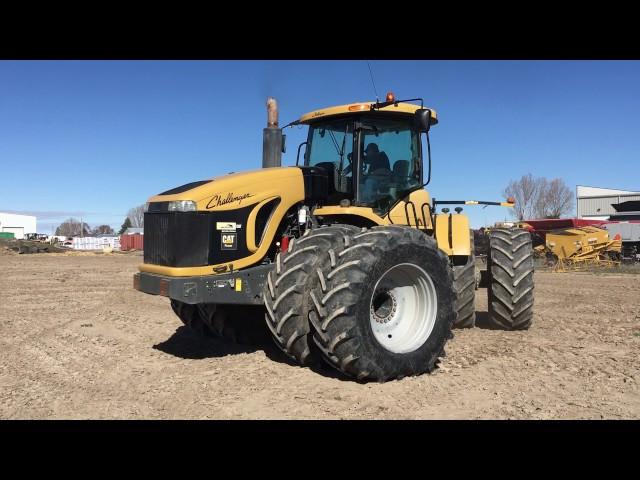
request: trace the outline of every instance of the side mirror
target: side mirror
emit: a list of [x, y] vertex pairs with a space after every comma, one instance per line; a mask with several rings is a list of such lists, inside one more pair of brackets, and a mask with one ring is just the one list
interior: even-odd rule
[[416, 127], [419, 131], [428, 132], [430, 128], [431, 122], [432, 114], [431, 110], [427, 109], [417, 109], [414, 115], [414, 118]]
[[[300, 144], [297, 151], [296, 164], [297, 167], [299, 165], [299, 161], [300, 151], [302, 147], [308, 145], [308, 142], [306, 141]], [[306, 156], [307, 152], [305, 147], [305, 152], [302, 158], [306, 160]]]
[[286, 135], [282, 135], [282, 153], [286, 153]]

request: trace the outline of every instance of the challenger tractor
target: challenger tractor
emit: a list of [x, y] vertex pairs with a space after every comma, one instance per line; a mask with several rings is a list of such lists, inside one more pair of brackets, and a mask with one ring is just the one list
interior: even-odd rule
[[[452, 328], [473, 328], [476, 319], [474, 302], [478, 282], [472, 232], [461, 205], [513, 206], [513, 201], [435, 200], [424, 187], [431, 181], [430, 128], [438, 123], [437, 114], [420, 99], [398, 100], [389, 92], [384, 102], [363, 102], [315, 110], [280, 129], [276, 102], [271, 97], [267, 103], [267, 126], [263, 131], [263, 163], [260, 169], [188, 183], [149, 198], [144, 217], [144, 262], [134, 276], [134, 288], [144, 293], [169, 297], [173, 311], [187, 326], [208, 335], [239, 340], [248, 335], [251, 321], [264, 322], [273, 341], [289, 357], [303, 367], [326, 363], [359, 381], [384, 381], [431, 372], [444, 354], [445, 343], [453, 337]], [[533, 254], [529, 232], [518, 228], [495, 228], [490, 231], [487, 259], [488, 326], [508, 330], [528, 329], [533, 319]], [[296, 166], [280, 166], [286, 138], [282, 131], [296, 124], [308, 127], [307, 139], [297, 149]], [[447, 205], [456, 205], [454, 214]]]

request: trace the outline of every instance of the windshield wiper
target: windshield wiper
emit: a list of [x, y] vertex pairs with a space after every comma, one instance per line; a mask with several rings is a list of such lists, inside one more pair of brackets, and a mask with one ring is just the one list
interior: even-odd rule
[[349, 124], [347, 123], [346, 125], [341, 148], [339, 152], [340, 158], [338, 173], [340, 180], [342, 179], [343, 171], [343, 165], [344, 155], [346, 140]]
[[332, 140], [336, 149], [336, 151], [340, 156], [340, 150], [338, 146], [338, 143], [332, 130], [329, 130], [329, 133]]

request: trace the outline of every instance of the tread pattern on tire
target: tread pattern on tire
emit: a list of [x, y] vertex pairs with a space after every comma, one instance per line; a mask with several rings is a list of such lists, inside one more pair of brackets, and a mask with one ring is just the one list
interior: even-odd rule
[[475, 310], [475, 291], [478, 287], [477, 269], [475, 263], [475, 256], [474, 235], [472, 230], [470, 233], [470, 255], [465, 265], [453, 266], [454, 288], [456, 296], [455, 305], [455, 309], [457, 317], [454, 323], [454, 328], [471, 328], [475, 326], [476, 317]]
[[362, 228], [359, 233], [353, 236], [351, 245], [340, 253], [337, 261], [318, 273], [324, 278], [310, 294], [315, 307], [309, 316], [314, 334], [313, 339], [327, 363], [347, 375], [361, 381], [366, 380], [385, 381], [433, 371], [440, 358], [445, 356], [444, 345], [451, 336], [451, 328], [456, 315], [452, 313], [438, 347], [427, 360], [422, 371], [403, 369], [388, 365], [382, 367], [361, 356], [361, 340], [355, 331], [357, 321], [354, 308], [359, 298], [370, 286], [367, 265], [373, 265], [380, 256], [391, 248], [399, 248], [420, 242], [426, 242], [435, 251], [442, 270], [449, 277], [444, 280], [451, 286], [453, 281], [453, 275], [448, 258], [437, 246], [436, 241], [414, 228], [390, 225], [381, 227]]
[[359, 230], [348, 225], [335, 225], [306, 230], [303, 236], [298, 239], [292, 238], [286, 252], [279, 252], [276, 256], [274, 268], [268, 273], [263, 293], [264, 302], [266, 310], [265, 322], [275, 343], [287, 356], [303, 366], [310, 366], [319, 363], [320, 358], [311, 339], [311, 331], [309, 323], [309, 311], [311, 307], [309, 292], [315, 282], [320, 280], [316, 273], [319, 264], [335, 262], [339, 254], [349, 243], [351, 234]]
[[236, 307], [229, 305], [199, 304], [193, 305], [171, 299], [171, 305], [173, 310], [186, 326], [195, 332], [203, 336], [217, 338], [234, 343], [245, 345], [259, 344], [265, 337], [261, 323], [262, 309], [258, 307], [246, 306]]
[[188, 304], [177, 300], [171, 299], [170, 303], [174, 312], [187, 327], [199, 334], [209, 334], [208, 329], [201, 316], [197, 305]]
[[474, 327], [476, 318], [475, 309], [475, 293], [477, 280], [476, 275], [475, 260], [473, 254], [469, 258], [468, 262], [464, 265], [453, 267], [454, 287], [456, 296], [455, 305], [455, 310], [457, 314], [457, 318], [454, 324], [454, 328], [470, 328]]
[[531, 325], [533, 320], [534, 288], [534, 263], [531, 236], [527, 230], [515, 228], [511, 229], [500, 228], [490, 230], [490, 249], [487, 259], [487, 267], [490, 277], [490, 283], [488, 287], [488, 299], [489, 321], [494, 327], [507, 330], [521, 330], [528, 329]]

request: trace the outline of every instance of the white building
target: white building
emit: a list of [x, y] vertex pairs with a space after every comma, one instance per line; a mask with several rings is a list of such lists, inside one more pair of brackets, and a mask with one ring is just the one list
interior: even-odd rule
[[576, 186], [576, 205], [578, 218], [586, 218], [600, 220], [607, 220], [609, 216], [617, 212], [611, 205], [631, 200], [640, 200], [640, 192], [585, 186]]
[[14, 237], [17, 239], [23, 239], [26, 234], [37, 233], [36, 228], [36, 216], [23, 215], [8, 213], [0, 213], [0, 232], [9, 232], [14, 233]]

